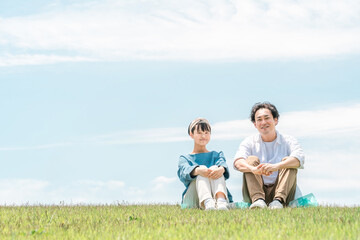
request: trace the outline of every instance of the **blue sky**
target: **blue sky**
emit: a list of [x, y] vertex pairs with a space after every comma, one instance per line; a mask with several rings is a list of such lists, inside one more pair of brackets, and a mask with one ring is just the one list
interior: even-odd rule
[[[250, 108], [256, 102], [267, 100], [275, 104], [280, 112], [279, 131], [298, 137], [306, 153], [305, 169], [299, 171], [299, 186], [304, 195], [312, 191], [321, 203], [343, 205], [359, 204], [360, 180], [358, 172], [360, 154], [358, 117], [360, 117], [360, 53], [360, 4], [356, 1], [319, 1], [315, 4], [310, 1], [130, 1], [32, 1], [31, 5], [24, 1], [0, 2], [0, 109], [1, 113], [0, 156], [2, 167], [0, 171], [0, 204], [44, 203], [67, 203], [164, 202], [179, 203], [183, 187], [176, 175], [178, 156], [192, 151], [192, 141], [187, 135], [187, 126], [195, 117], [206, 117], [213, 125], [212, 139], [209, 145], [209, 150], [223, 150], [230, 166], [239, 143], [248, 135], [257, 132], [248, 119]], [[241, 173], [232, 170], [228, 186], [236, 201], [241, 201]]]

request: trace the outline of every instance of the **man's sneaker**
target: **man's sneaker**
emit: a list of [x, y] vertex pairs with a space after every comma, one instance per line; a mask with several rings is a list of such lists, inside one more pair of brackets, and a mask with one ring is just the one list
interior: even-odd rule
[[283, 207], [283, 206], [279, 200], [276, 199], [274, 200], [269, 204], [269, 208], [272, 209], [282, 209]]
[[263, 209], [263, 208], [267, 208], [267, 206], [264, 200], [263, 199], [259, 199], [257, 200], [250, 205], [250, 209], [258, 208]]
[[217, 203], [217, 210], [226, 210], [224, 211], [228, 210], [227, 205], [228, 205], [226, 201], [227, 200], [218, 200]]
[[205, 210], [207, 211], [212, 210], [216, 210], [215, 201], [214, 199], [208, 199], [204, 201]]

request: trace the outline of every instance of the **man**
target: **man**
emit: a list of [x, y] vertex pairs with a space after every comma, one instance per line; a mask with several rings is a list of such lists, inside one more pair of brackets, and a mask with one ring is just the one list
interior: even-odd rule
[[266, 208], [268, 203], [270, 209], [278, 209], [288, 205], [295, 197], [302, 196], [296, 185], [297, 168], [303, 168], [304, 162], [304, 154], [302, 149], [296, 139], [290, 136], [280, 134], [276, 129], [276, 125], [278, 124], [279, 114], [275, 106], [267, 101], [262, 103], [257, 103], [252, 107], [251, 114], [251, 120], [258, 131], [258, 133], [245, 139], [240, 145], [234, 159], [234, 168], [244, 173], [243, 176], [243, 193], [244, 201], [251, 203], [250, 208]]

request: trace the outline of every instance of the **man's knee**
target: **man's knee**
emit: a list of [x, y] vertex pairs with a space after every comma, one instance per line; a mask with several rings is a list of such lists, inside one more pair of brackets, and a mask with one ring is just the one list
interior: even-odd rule
[[256, 156], [249, 156], [246, 160], [246, 161], [249, 165], [256, 166], [260, 164], [260, 161], [258, 157]]
[[289, 173], [292, 174], [296, 175], [298, 171], [298, 169], [296, 168], [291, 168], [287, 169], [291, 172]]
[[283, 174], [281, 175], [286, 174], [293, 175], [297, 175], [298, 169], [296, 168], [286, 168], [279, 170], [279, 174]]
[[[291, 173], [289, 174], [297, 174], [297, 168], [287, 168], [279, 170], [284, 172], [287, 171]], [[285, 157], [281, 160], [282, 162], [288, 159], [290, 157], [288, 156], [286, 157]]]

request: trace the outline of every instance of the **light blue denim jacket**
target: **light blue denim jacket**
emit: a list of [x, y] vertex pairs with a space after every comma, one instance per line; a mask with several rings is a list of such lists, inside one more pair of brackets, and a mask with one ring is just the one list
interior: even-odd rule
[[[191, 154], [181, 155], [179, 159], [178, 170], [177, 174], [181, 182], [184, 184], [186, 188], [182, 195], [182, 200], [191, 182], [197, 178], [195, 177], [191, 177], [190, 174], [194, 168], [201, 165], [205, 165], [206, 167], [210, 167], [214, 165], [218, 166], [222, 166], [225, 168], [224, 177], [226, 181], [230, 176], [228, 167], [224, 155], [222, 151], [219, 152], [213, 151], [205, 153]], [[229, 202], [232, 202], [232, 196], [227, 188]]]

